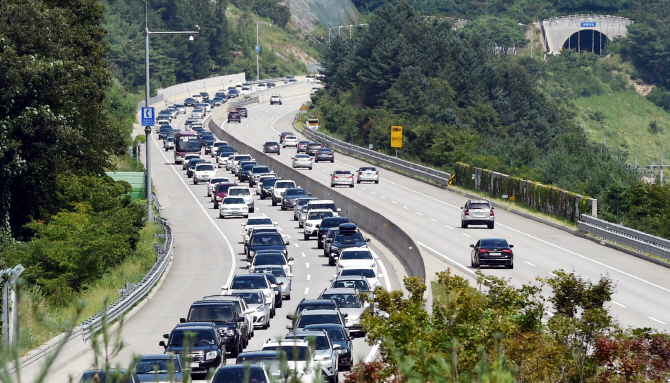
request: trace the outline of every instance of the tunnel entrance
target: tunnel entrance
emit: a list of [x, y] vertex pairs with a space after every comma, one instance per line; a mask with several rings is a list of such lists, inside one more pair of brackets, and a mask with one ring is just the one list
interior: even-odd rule
[[609, 40], [607, 36], [596, 30], [580, 30], [580, 31], [571, 35], [569, 39], [567, 39], [563, 45], [562, 49], [572, 49], [577, 51], [580, 53], [585, 51], [594, 53], [601, 56], [604, 52], [608, 52], [607, 48], [609, 45]]

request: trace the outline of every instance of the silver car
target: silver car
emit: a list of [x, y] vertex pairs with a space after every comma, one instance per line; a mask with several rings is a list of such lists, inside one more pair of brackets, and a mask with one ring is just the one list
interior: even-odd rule
[[352, 173], [348, 170], [336, 170], [331, 174], [331, 187], [335, 187], [337, 185], [347, 185], [353, 188], [354, 186], [354, 178]]
[[310, 200], [318, 200], [318, 197], [307, 197], [305, 198], [301, 198], [297, 200], [295, 205], [294, 206], [294, 215], [293, 220], [295, 221], [299, 221], [300, 215], [300, 213], [306, 206]]
[[314, 339], [314, 348], [313, 361], [321, 364], [322, 370], [330, 382], [337, 382], [337, 376], [339, 369], [339, 351], [341, 348], [340, 344], [335, 346], [325, 330], [314, 330], [308, 331], [289, 332], [284, 339]]
[[373, 182], [377, 184], [379, 183], [379, 171], [373, 166], [363, 166], [358, 169], [356, 179], [357, 183], [366, 182]]
[[248, 290], [231, 290], [228, 294], [241, 297], [252, 311], [253, 321], [253, 326], [265, 329], [269, 328], [270, 316], [270, 304], [265, 301], [265, 297], [262, 290], [254, 290], [252, 289]]
[[253, 270], [253, 273], [261, 273], [272, 274], [276, 279], [281, 290], [282, 298], [286, 300], [291, 300], [291, 285], [293, 273], [286, 273], [284, 266], [280, 265], [264, 265], [257, 267]]
[[485, 225], [490, 229], [494, 229], [495, 217], [493, 208], [489, 202], [485, 200], [468, 200], [463, 208], [461, 208], [461, 228], [468, 228], [468, 225]]
[[313, 167], [313, 158], [310, 156], [306, 154], [297, 154], [293, 157], [292, 162], [292, 167], [295, 168], [307, 168], [311, 170]]
[[360, 317], [367, 308], [368, 304], [363, 304], [358, 297], [360, 290], [353, 288], [336, 288], [334, 289], [325, 289], [318, 298], [321, 299], [330, 299], [335, 301], [341, 313], [346, 314], [345, 319], [345, 326], [352, 332], [362, 332], [363, 328], [360, 321]]

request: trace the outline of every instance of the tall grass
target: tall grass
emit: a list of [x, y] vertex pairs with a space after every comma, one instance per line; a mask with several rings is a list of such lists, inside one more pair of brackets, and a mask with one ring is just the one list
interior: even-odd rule
[[103, 307], [105, 302], [113, 302], [119, 297], [118, 290], [125, 288], [125, 282], [138, 283], [156, 261], [156, 254], [153, 249], [153, 244], [157, 242], [155, 235], [163, 232], [159, 224], [150, 223], [141, 230], [141, 239], [135, 252], [128, 257], [123, 263], [111, 270], [100, 279], [93, 283], [84, 287], [82, 291], [75, 293], [67, 306], [56, 306], [48, 299], [38, 287], [27, 286], [23, 293], [20, 305], [20, 323], [22, 335], [20, 348], [24, 352], [30, 350], [42, 344], [65, 330], [71, 323], [76, 311], [75, 306], [75, 301], [82, 300], [88, 303], [79, 317], [79, 324], [84, 320], [99, 312]]

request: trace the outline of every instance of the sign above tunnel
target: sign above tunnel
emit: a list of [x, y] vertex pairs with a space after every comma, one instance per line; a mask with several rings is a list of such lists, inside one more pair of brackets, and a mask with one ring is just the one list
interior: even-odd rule
[[596, 26], [596, 22], [581, 22], [581, 27], [584, 28], [595, 28]]

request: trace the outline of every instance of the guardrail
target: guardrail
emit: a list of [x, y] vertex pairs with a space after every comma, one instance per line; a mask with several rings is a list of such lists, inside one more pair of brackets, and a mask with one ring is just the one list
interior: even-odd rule
[[442, 185], [447, 185], [452, 174], [421, 165], [416, 164], [405, 160], [341, 141], [308, 128], [303, 128], [302, 133], [312, 140], [320, 142], [330, 147], [377, 163], [427, 179]]
[[243, 99], [239, 101], [232, 102], [229, 104], [229, 108], [233, 107], [244, 106], [255, 103], [259, 103], [259, 99], [258, 95], [255, 96]]
[[670, 240], [655, 236], [596, 218], [588, 215], [582, 215], [577, 227], [583, 231], [597, 236], [609, 241], [617, 243], [625, 246], [670, 260]]

